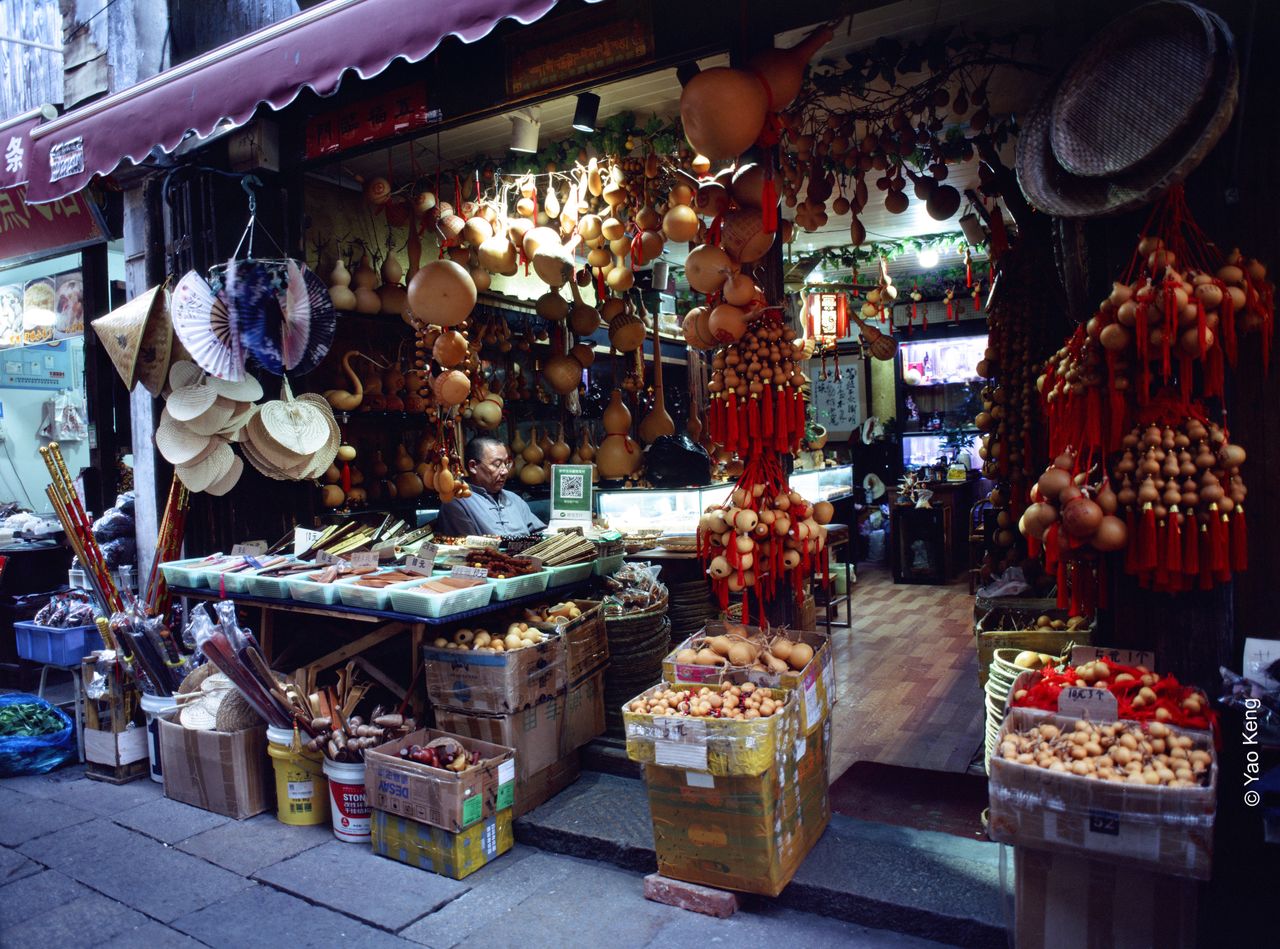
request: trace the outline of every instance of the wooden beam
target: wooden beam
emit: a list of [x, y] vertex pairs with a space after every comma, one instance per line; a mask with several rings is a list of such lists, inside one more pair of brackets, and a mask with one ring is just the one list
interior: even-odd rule
[[348, 643], [308, 664], [305, 668], [313, 672], [318, 672], [342, 663], [364, 651], [385, 641], [409, 629], [409, 624], [398, 621], [383, 625], [355, 641]]

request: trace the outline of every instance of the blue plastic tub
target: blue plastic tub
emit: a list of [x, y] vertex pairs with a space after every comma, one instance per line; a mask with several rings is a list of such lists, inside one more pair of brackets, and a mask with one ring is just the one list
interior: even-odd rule
[[48, 627], [27, 621], [14, 622], [18, 656], [22, 658], [48, 665], [67, 667], [77, 666], [83, 658], [95, 650], [102, 649], [103, 644], [96, 625], [88, 625], [65, 628]]

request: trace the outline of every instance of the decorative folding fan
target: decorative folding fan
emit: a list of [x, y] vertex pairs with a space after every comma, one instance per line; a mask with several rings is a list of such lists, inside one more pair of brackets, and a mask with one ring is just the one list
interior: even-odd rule
[[285, 369], [284, 354], [285, 319], [270, 273], [259, 261], [234, 259], [228, 262], [225, 275], [227, 303], [233, 326], [245, 350], [273, 375], [281, 375]]
[[244, 355], [224, 299], [214, 293], [208, 282], [197, 271], [189, 271], [178, 283], [173, 293], [171, 303], [171, 316], [175, 332], [182, 344], [200, 367], [214, 377], [233, 382], [241, 381], [245, 376]]
[[302, 267], [302, 275], [306, 290], [309, 330], [304, 348], [295, 364], [289, 365], [290, 372], [297, 377], [317, 367], [330, 350], [336, 333], [336, 312], [324, 281], [311, 269]]

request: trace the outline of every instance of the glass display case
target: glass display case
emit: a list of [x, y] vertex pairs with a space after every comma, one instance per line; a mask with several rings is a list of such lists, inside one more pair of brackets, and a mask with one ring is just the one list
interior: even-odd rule
[[[725, 482], [708, 486], [679, 489], [596, 489], [595, 494], [596, 513], [608, 519], [610, 526], [625, 533], [647, 530], [659, 530], [673, 532], [691, 532], [696, 530], [699, 517], [708, 506], [724, 503], [733, 485]], [[853, 466], [845, 465], [811, 471], [793, 473], [789, 481], [794, 489], [810, 501], [826, 500], [833, 501], [853, 493]]]
[[972, 421], [982, 406], [981, 391], [985, 381], [977, 372], [977, 365], [984, 357], [988, 340], [984, 335], [902, 342], [898, 350], [897, 397], [903, 444], [903, 463], [908, 469], [936, 463], [942, 454], [954, 455], [962, 442], [967, 446], [967, 465], [973, 468], [981, 466], [977, 451], [980, 439]]

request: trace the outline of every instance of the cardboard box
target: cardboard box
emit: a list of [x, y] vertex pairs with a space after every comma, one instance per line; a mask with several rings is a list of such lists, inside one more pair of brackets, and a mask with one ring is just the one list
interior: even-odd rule
[[822, 836], [830, 820], [831, 812], [829, 800], [831, 739], [832, 727], [829, 716], [812, 734], [798, 737], [796, 748], [797, 754], [796, 771], [799, 788], [799, 815], [801, 827], [804, 833], [806, 851], [811, 850]]
[[509, 807], [457, 834], [378, 810], [371, 813], [371, 843], [373, 853], [455, 879], [462, 879], [511, 849], [514, 843], [512, 811]]
[[[456, 833], [513, 806], [516, 772], [515, 752], [512, 748], [438, 730], [424, 729], [365, 752], [367, 800], [370, 807]], [[468, 751], [475, 750], [481, 752], [482, 762], [458, 774], [397, 757], [400, 749], [415, 744], [424, 745], [438, 737], [455, 737]]]
[[232, 733], [186, 729], [177, 723], [177, 711], [161, 715], [158, 720], [160, 754], [164, 764], [164, 788], [166, 797], [239, 820], [270, 810], [274, 807], [274, 780], [272, 766], [266, 750], [266, 728], [261, 726]]
[[704, 772], [647, 764], [645, 770], [659, 872], [668, 877], [709, 886], [775, 896], [785, 888], [826, 826], [830, 814], [825, 779], [829, 767], [826, 761], [828, 732], [820, 729], [816, 739], [800, 736], [793, 720], [790, 731], [778, 747], [780, 753], [772, 766], [759, 775], [723, 777]]
[[[996, 649], [1028, 650], [1059, 656], [1069, 644], [1088, 645], [1092, 642], [1092, 625], [1070, 630], [1031, 629], [1040, 615], [1048, 615], [1051, 619], [1067, 621], [1068, 611], [1056, 609], [1056, 601], [1046, 601], [1012, 598], [1007, 602], [989, 599], [982, 610], [975, 609], [975, 643], [978, 656], [979, 684], [984, 689]], [[1002, 629], [1006, 626], [1023, 628]], [[1046, 602], [1050, 607], [1041, 608]]]
[[518, 818], [535, 809], [577, 781], [581, 773], [580, 752], [575, 750], [551, 765], [532, 775], [528, 780], [517, 780], [516, 798], [513, 810], [513, 817]]
[[497, 716], [476, 715], [445, 708], [436, 708], [435, 713], [438, 726], [448, 732], [515, 749], [517, 778], [521, 782], [528, 782], [537, 773], [551, 766], [604, 731], [603, 688], [603, 672], [597, 672], [563, 693], [519, 712]]
[[1190, 949], [1196, 945], [1199, 884], [1190, 880], [1117, 865], [1108, 861], [1019, 847], [1015, 849], [1015, 944], [1021, 949], [1073, 949], [1081, 945], [1106, 946], [1112, 949], [1146, 949], [1155, 945], [1167, 949]]
[[563, 642], [566, 679], [569, 683], [576, 682], [603, 666], [609, 659], [608, 640], [600, 601], [572, 600], [583, 611], [581, 616], [567, 624], [534, 623], [536, 627], [544, 632], [557, 633]]
[[502, 653], [483, 653], [423, 646], [424, 676], [427, 694], [432, 704], [474, 713], [505, 714], [521, 710], [562, 692], [569, 681], [566, 675], [562, 640], [558, 637], [550, 637], [540, 644]]
[[[678, 663], [674, 660], [681, 649], [700, 648], [705, 638], [726, 633], [726, 624], [715, 621], [707, 623], [701, 631], [683, 642], [663, 660], [663, 676], [666, 681], [672, 683], [711, 684], [752, 682], [756, 685], [799, 692], [797, 708], [805, 735], [813, 732], [828, 715], [837, 698], [836, 674], [834, 670], [833, 653], [827, 634], [809, 630], [799, 630], [792, 633], [793, 638], [814, 648], [814, 656], [803, 670], [774, 674], [739, 668]], [[756, 627], [747, 627], [750, 632], [756, 632]]]
[[[1156, 873], [1207, 879], [1211, 876], [1213, 837], [1218, 777], [1216, 754], [1211, 766], [1209, 787], [1170, 788], [1110, 782], [1021, 764], [993, 755], [990, 764], [990, 835], [993, 840], [1022, 847], [1071, 853], [1139, 867]], [[1070, 729], [1075, 719], [1022, 708], [1009, 709], [1001, 729], [1000, 742], [1009, 733], [1047, 722]], [[1173, 728], [1174, 733], [1192, 735], [1213, 754], [1213, 741], [1209, 733]]]
[[[759, 775], [774, 766], [783, 750], [784, 737], [791, 734], [798, 720], [795, 710], [795, 693], [782, 690], [767, 690], [775, 699], [782, 698], [786, 707], [783, 712], [751, 720], [676, 716], [660, 716], [630, 711], [630, 701], [622, 707], [627, 753], [631, 760], [725, 776], [736, 775]], [[660, 689], [673, 689], [677, 691], [696, 691], [705, 687], [685, 684], [663, 684], [647, 690], [641, 697]], [[729, 686], [704, 686], [721, 692]]]

